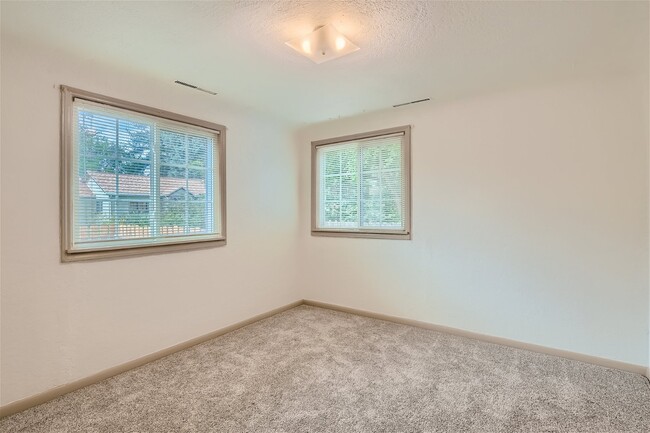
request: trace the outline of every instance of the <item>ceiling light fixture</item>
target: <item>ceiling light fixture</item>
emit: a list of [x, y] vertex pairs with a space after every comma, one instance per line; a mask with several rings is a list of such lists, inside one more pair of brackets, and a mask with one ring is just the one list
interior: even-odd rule
[[318, 64], [346, 55], [360, 49], [350, 41], [330, 24], [318, 28], [308, 35], [286, 42], [287, 45]]

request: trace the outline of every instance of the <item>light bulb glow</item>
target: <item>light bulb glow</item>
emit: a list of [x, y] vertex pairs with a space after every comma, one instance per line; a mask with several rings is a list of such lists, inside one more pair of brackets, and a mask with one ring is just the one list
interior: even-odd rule
[[286, 45], [318, 64], [347, 55], [360, 49], [357, 46], [334, 28], [330, 23], [317, 28], [311, 33], [286, 42]]

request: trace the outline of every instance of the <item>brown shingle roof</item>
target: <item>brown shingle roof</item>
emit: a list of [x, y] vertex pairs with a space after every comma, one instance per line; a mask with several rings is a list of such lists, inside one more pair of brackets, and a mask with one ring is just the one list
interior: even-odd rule
[[95, 197], [93, 193], [84, 181], [84, 180], [80, 178], [79, 181], [79, 196], [82, 197], [86, 198], [90, 198]]
[[[120, 174], [116, 180], [116, 174], [102, 172], [90, 171], [88, 174], [88, 180], [93, 179], [103, 191], [108, 194], [116, 194], [116, 189], [118, 189], [120, 195], [139, 195], [150, 196], [151, 181], [150, 177], [141, 175]], [[161, 196], [167, 196], [182, 188], [186, 189], [193, 195], [198, 195], [205, 194], [205, 182], [201, 179], [188, 179], [186, 185], [186, 179], [182, 178], [166, 177], [160, 177], [160, 190]], [[82, 188], [89, 188], [80, 181], [80, 195], [82, 195]]]

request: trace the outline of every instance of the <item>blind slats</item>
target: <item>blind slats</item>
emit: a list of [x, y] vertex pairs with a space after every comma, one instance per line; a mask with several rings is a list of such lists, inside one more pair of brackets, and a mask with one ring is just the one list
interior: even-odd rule
[[127, 244], [154, 244], [172, 238], [202, 238], [220, 234], [220, 224], [215, 203], [219, 203], [216, 170], [217, 165], [215, 148], [219, 133], [206, 129], [75, 98], [73, 104], [73, 133], [72, 184], [73, 219], [72, 230], [73, 250], [105, 248]]
[[316, 149], [317, 186], [317, 227], [323, 229], [335, 229], [358, 230], [371, 229], [397, 231], [405, 229], [406, 202], [405, 198], [405, 167], [403, 149], [404, 134], [393, 134], [389, 135], [320, 146]]

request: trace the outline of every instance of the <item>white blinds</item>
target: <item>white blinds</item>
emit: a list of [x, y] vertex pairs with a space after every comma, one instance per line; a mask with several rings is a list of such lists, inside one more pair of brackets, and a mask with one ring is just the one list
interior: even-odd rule
[[218, 132], [186, 124], [87, 101], [76, 98], [73, 104], [73, 139], [71, 192], [72, 202], [72, 249], [77, 250], [119, 247], [124, 245], [151, 244], [215, 237], [220, 233], [218, 185], [216, 144], [219, 139]]
[[378, 231], [401, 231], [405, 229], [406, 207], [406, 183], [405, 179], [406, 173], [404, 149], [404, 134], [400, 133], [361, 140], [317, 146], [316, 155], [317, 185], [317, 228]]

